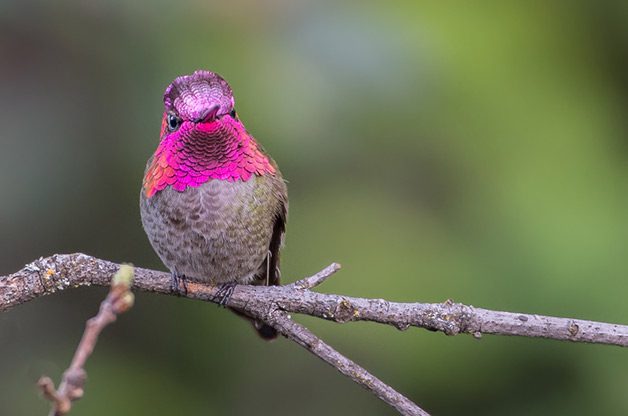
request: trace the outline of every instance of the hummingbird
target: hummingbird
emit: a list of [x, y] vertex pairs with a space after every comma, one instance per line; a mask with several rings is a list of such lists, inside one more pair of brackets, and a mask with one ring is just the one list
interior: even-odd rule
[[[140, 195], [140, 208], [142, 225], [154, 250], [171, 273], [173, 291], [186, 291], [185, 280], [215, 284], [227, 289], [227, 294], [237, 284], [280, 285], [280, 250], [283, 245], [288, 204], [286, 184], [275, 162], [245, 128], [234, 107], [235, 102], [231, 87], [219, 74], [205, 70], [198, 70], [192, 74], [177, 77], [166, 89], [163, 97], [164, 105], [159, 144], [147, 163]], [[250, 320], [263, 339], [275, 339], [277, 331], [268, 325], [248, 317], [241, 311], [234, 309], [236, 313]]]

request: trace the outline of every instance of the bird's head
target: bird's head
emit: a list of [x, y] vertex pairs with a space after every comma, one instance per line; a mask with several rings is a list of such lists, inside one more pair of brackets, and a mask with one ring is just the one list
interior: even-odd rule
[[210, 180], [247, 181], [252, 177], [275, 173], [276, 168], [254, 139], [246, 130], [236, 115], [234, 108], [234, 100], [231, 88], [223, 78], [214, 72], [203, 70], [197, 70], [193, 74], [177, 77], [167, 88], [164, 94], [164, 111], [159, 144], [147, 167], [144, 179], [144, 190], [147, 198], [169, 186], [181, 192], [191, 187], [198, 187]]
[[204, 70], [197, 70], [193, 74], [177, 77], [167, 88], [164, 94], [164, 121], [165, 133], [174, 132], [185, 124], [209, 123], [227, 115], [235, 119], [234, 100], [232, 91], [228, 83], [219, 75], [213, 72]]

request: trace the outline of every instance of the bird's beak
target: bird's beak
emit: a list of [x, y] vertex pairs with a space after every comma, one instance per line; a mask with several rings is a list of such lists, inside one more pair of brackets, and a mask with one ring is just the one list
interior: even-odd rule
[[220, 104], [214, 104], [214, 105], [206, 109], [202, 110], [199, 114], [199, 116], [193, 121], [197, 123], [205, 122], [209, 122], [215, 119], [220, 108]]

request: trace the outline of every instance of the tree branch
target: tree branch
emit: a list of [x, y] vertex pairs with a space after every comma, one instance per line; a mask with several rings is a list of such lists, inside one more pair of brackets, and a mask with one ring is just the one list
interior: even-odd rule
[[83, 395], [86, 378], [85, 363], [94, 350], [98, 337], [104, 328], [115, 321], [118, 315], [127, 311], [133, 304], [134, 296], [130, 289], [133, 278], [133, 267], [123, 264], [112, 280], [111, 287], [107, 297], [101, 304], [98, 314], [87, 322], [84, 333], [69, 367], [64, 373], [58, 390], [55, 390], [53, 381], [48, 376], [42, 376], [38, 382], [43, 394], [52, 404], [49, 416], [64, 416], [71, 410], [73, 401], [80, 399]]
[[402, 415], [413, 415], [430, 416], [410, 400], [383, 382], [363, 368], [338, 352], [303, 326], [295, 322], [283, 311], [276, 311], [266, 322], [272, 326], [281, 334], [305, 348], [336, 369], [340, 372], [371, 392], [395, 409]]
[[[485, 334], [510, 335], [615, 345], [628, 347], [628, 326], [593, 321], [487, 310], [448, 301], [436, 304], [391, 302], [381, 299], [370, 299], [318, 293], [309, 290], [321, 283], [340, 267], [335, 263], [317, 274], [288, 285], [271, 287], [242, 285], [236, 286], [226, 305], [235, 307], [275, 327], [281, 333], [306, 348], [373, 393], [404, 415], [427, 415], [418, 406], [334, 350], [306, 329], [289, 318], [288, 312], [307, 314], [340, 323], [363, 320], [391, 325], [401, 330], [414, 326], [442, 332], [448, 335], [466, 333], [478, 338]], [[72, 287], [109, 284], [109, 277], [119, 268], [118, 264], [81, 254], [69, 254], [41, 258], [8, 276], [0, 277], [0, 312], [35, 298]], [[169, 274], [136, 267], [133, 287], [141, 290], [171, 295]], [[186, 297], [212, 302], [219, 288], [189, 281]]]

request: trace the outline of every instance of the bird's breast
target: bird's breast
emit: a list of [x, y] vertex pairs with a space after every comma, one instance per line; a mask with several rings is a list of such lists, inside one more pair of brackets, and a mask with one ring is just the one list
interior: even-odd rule
[[142, 223], [154, 248], [166, 266], [175, 272], [196, 280], [218, 282], [236, 281], [247, 284], [265, 259], [272, 234], [273, 226], [282, 198], [281, 189], [286, 189], [280, 176], [252, 176], [248, 181], [211, 180], [199, 186], [179, 191], [169, 186], [151, 197], [141, 194]]

